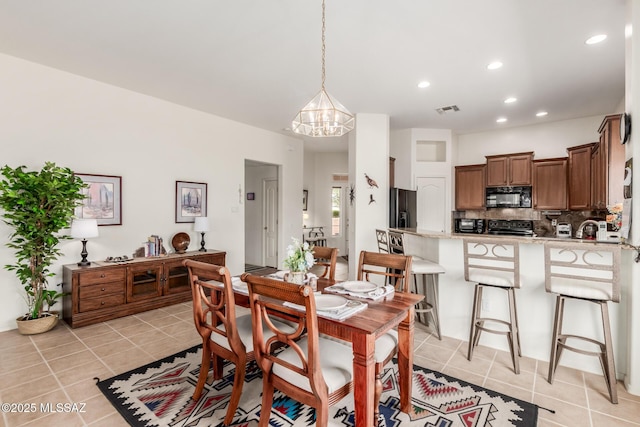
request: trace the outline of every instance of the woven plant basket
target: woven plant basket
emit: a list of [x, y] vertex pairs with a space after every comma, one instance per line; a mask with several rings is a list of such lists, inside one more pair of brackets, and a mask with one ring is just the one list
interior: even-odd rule
[[30, 335], [43, 333], [48, 331], [52, 329], [57, 325], [58, 321], [58, 313], [43, 313], [43, 317], [37, 318], [39, 319], [22, 320], [22, 317], [17, 318], [16, 321], [19, 332], [24, 335]]

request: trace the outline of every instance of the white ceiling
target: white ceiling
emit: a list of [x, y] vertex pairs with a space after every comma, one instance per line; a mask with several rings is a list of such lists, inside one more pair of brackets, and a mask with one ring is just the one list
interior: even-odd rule
[[[391, 129], [416, 128], [445, 128], [464, 133], [612, 113], [624, 98], [624, 51], [625, 0], [326, 0], [326, 89], [353, 113], [384, 113], [390, 116]], [[0, 0], [0, 52], [5, 53], [269, 130], [286, 133], [296, 112], [321, 89], [321, 0], [64, 0], [46, 1]], [[305, 145], [317, 150], [346, 149], [346, 142], [317, 139]], [[607, 33], [606, 42], [591, 46], [584, 45], [589, 35]], [[461, 111], [439, 115], [434, 109], [455, 104]], [[497, 58], [505, 64], [501, 70], [487, 71], [486, 65]], [[417, 89], [417, 85], [424, 78], [432, 83], [428, 89]], [[506, 105], [503, 101], [508, 95], [518, 97], [518, 103]], [[546, 118], [535, 118], [538, 109], [550, 112]], [[508, 117], [508, 123], [496, 124], [498, 116]]]

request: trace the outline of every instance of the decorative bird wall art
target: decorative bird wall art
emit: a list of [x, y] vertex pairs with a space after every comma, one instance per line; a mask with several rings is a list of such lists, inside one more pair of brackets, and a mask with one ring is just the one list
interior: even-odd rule
[[370, 205], [372, 203], [376, 202], [376, 201], [373, 196], [373, 194], [370, 194], [370, 199], [368, 204]]
[[355, 185], [351, 183], [349, 191], [349, 196], [350, 204], [352, 207], [355, 200]]
[[374, 188], [372, 187], [379, 188], [378, 185], [375, 180], [371, 178], [365, 173], [365, 175], [364, 173], [368, 186], [369, 184], [369, 188]]

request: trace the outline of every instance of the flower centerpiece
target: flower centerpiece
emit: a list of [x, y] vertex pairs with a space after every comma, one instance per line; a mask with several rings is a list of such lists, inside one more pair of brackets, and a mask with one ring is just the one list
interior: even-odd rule
[[284, 261], [284, 267], [289, 270], [289, 274], [285, 276], [285, 280], [295, 283], [303, 284], [305, 275], [310, 268], [314, 265], [315, 261], [313, 254], [313, 246], [308, 244], [308, 242], [301, 243], [298, 239], [292, 238], [292, 243], [287, 248], [287, 257]]
[[606, 222], [611, 225], [611, 229], [614, 231], [619, 231], [622, 225], [622, 221], [623, 203], [615, 203], [617, 204], [607, 206], [608, 211], [609, 213], [606, 217]]

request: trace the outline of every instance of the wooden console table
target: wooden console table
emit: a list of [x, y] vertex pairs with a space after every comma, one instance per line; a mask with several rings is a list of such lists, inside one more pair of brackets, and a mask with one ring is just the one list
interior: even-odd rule
[[73, 264], [63, 266], [63, 291], [70, 293], [63, 298], [63, 319], [73, 328], [84, 326], [170, 305], [191, 300], [191, 293], [187, 270], [182, 264], [183, 260], [188, 259], [219, 265], [225, 265], [226, 251], [209, 250], [205, 252], [195, 251], [182, 254], [172, 254], [158, 257], [138, 258], [122, 263], [116, 263], [101, 261], [93, 261], [90, 266], [83, 267]]

